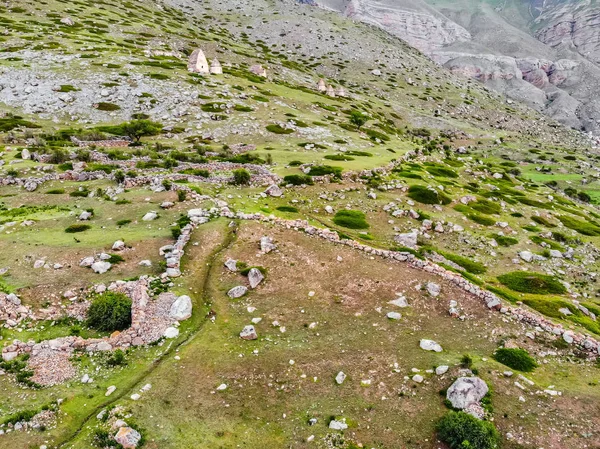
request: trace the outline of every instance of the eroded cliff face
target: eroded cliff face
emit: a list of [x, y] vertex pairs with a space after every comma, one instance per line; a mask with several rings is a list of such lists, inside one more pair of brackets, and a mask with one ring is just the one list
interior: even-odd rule
[[524, 102], [568, 126], [600, 134], [600, 94], [595, 87], [600, 83], [600, 6], [590, 0], [521, 0], [527, 8], [511, 8], [505, 4], [493, 8], [483, 1], [474, 7], [472, 2], [433, 0], [315, 0], [319, 6], [338, 11], [357, 20], [377, 26], [404, 40], [456, 74], [472, 78], [518, 101]]
[[538, 28], [534, 36], [542, 42], [552, 47], [557, 47], [571, 49], [587, 59], [595, 63], [600, 63], [600, 5], [586, 1], [571, 1], [563, 3], [544, 5], [539, 9], [540, 15], [534, 20], [534, 27]]
[[400, 37], [412, 46], [425, 53], [435, 50], [460, 41], [467, 41], [471, 39], [471, 34], [464, 28], [432, 10], [424, 7], [411, 10], [399, 8], [396, 1], [388, 0], [350, 0], [344, 10], [344, 14], [354, 19], [380, 27], [392, 34]]

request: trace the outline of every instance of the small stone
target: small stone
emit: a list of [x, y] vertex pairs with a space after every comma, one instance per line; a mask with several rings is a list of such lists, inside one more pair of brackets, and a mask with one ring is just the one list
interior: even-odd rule
[[106, 391], [105, 396], [109, 396], [116, 390], [116, 386], [109, 386]]
[[436, 375], [442, 375], [446, 373], [449, 369], [449, 366], [443, 365], [436, 367], [435, 371]]
[[436, 342], [432, 340], [423, 339], [421, 340], [420, 341], [420, 347], [425, 350], [427, 351], [442, 352], [442, 347]]
[[164, 331], [163, 336], [168, 339], [172, 339], [175, 338], [179, 336], [179, 329], [178, 329], [174, 327], [169, 327]]
[[403, 317], [402, 316], [400, 313], [396, 312], [388, 312], [387, 315], [386, 315], [388, 319], [393, 320], [399, 320]]
[[341, 371], [336, 375], [335, 380], [338, 385], [344, 384], [343, 383], [347, 377], [346, 375], [343, 371]]
[[239, 286], [233, 287], [233, 288], [229, 290], [227, 294], [230, 298], [234, 299], [239, 298], [245, 295], [248, 291], [247, 287], [243, 286]]
[[240, 333], [240, 338], [244, 339], [245, 340], [255, 340], [259, 337], [258, 336], [255, 329], [253, 325], [246, 325]]

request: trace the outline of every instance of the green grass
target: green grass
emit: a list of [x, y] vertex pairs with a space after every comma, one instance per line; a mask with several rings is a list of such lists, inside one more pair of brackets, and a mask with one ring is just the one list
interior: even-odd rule
[[290, 206], [279, 206], [275, 209], [282, 212], [294, 213], [298, 213], [298, 209], [296, 207]]
[[498, 234], [494, 234], [490, 236], [492, 238], [497, 242], [499, 246], [508, 247], [515, 245], [519, 243], [518, 239], [511, 237], [503, 235]]
[[502, 284], [514, 291], [531, 294], [562, 294], [566, 293], [566, 287], [554, 277], [532, 272], [518, 271], [503, 274], [497, 277]]
[[116, 111], [121, 109], [122, 108], [118, 105], [112, 103], [104, 102], [99, 102], [97, 105], [96, 109], [102, 111]]
[[267, 127], [265, 128], [270, 132], [277, 134], [291, 134], [295, 131], [293, 129], [285, 128], [284, 128], [278, 124], [273, 124], [265, 126]]
[[366, 220], [365, 214], [361, 211], [349, 210], [339, 210], [333, 218], [333, 222], [338, 225], [350, 229], [367, 229], [370, 227]]
[[311, 177], [307, 175], [291, 174], [293, 175], [288, 175], [283, 178], [284, 183], [298, 186], [299, 185], [313, 185], [314, 183]]

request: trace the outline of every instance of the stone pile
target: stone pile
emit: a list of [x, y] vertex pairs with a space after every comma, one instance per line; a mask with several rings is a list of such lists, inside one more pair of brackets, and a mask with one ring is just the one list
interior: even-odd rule
[[32, 318], [33, 316], [31, 309], [21, 304], [21, 300], [14, 294], [7, 294], [0, 292], [0, 321], [6, 322], [4, 327], [13, 328], [19, 325], [23, 320]]

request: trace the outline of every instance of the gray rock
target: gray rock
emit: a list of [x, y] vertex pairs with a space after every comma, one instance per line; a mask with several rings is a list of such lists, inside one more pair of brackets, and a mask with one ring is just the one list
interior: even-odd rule
[[403, 308], [409, 307], [409, 305], [406, 298], [402, 295], [400, 295], [394, 300], [388, 302], [388, 304], [390, 304], [398, 307]]
[[177, 338], [175, 337], [179, 336], [179, 329], [175, 327], [169, 327], [164, 331], [163, 335], [165, 338], [170, 339]]
[[336, 375], [335, 380], [338, 385], [340, 385], [344, 382], [347, 377], [345, 373], [342, 371], [341, 371]]
[[449, 366], [443, 365], [436, 367], [435, 371], [436, 375], [442, 375], [446, 373], [449, 369]]
[[446, 397], [451, 403], [454, 408], [463, 410], [472, 404], [478, 405], [482, 399], [488, 392], [489, 389], [486, 383], [481, 379], [477, 377], [460, 377], [448, 388]]
[[158, 214], [156, 212], [152, 211], [147, 213], [142, 217], [143, 222], [144, 221], [152, 221], [158, 218]]
[[245, 295], [248, 291], [247, 287], [243, 286], [239, 286], [233, 287], [233, 288], [229, 290], [227, 294], [230, 298], [234, 299], [239, 298]]
[[264, 193], [272, 197], [280, 197], [283, 195], [283, 191], [280, 187], [275, 184], [271, 184], [264, 192]]
[[124, 242], [120, 240], [118, 240], [113, 243], [112, 248], [113, 251], [121, 251], [125, 249], [126, 247]]
[[439, 284], [431, 282], [428, 282], [426, 286], [427, 291], [431, 296], [436, 297], [440, 294], [441, 290], [441, 288]]
[[260, 270], [256, 268], [251, 268], [248, 274], [248, 278], [250, 285], [250, 286], [253, 290], [255, 288], [264, 280], [264, 276]]
[[130, 427], [126, 426], [124, 427], [120, 427], [117, 433], [114, 438], [117, 443], [121, 445], [125, 449], [136, 449], [141, 439], [141, 434], [137, 431]]
[[394, 241], [400, 245], [409, 248], [413, 249], [417, 247], [417, 238], [418, 236], [416, 231], [411, 231], [413, 232], [400, 234], [394, 236]]
[[329, 428], [333, 430], [344, 430], [348, 428], [348, 426], [344, 421], [338, 420], [331, 420], [329, 424]]
[[228, 259], [224, 264], [226, 268], [232, 272], [237, 272], [237, 261], [232, 259]]
[[425, 339], [421, 339], [420, 342], [420, 347], [425, 350], [427, 351], [442, 352], [442, 347], [436, 342], [432, 340]]
[[388, 319], [395, 320], [399, 320], [403, 317], [402, 316], [400, 313], [396, 312], [388, 312], [386, 316], [387, 316]]
[[186, 295], [182, 295], [175, 300], [171, 306], [169, 314], [170, 317], [178, 321], [182, 321], [187, 319], [191, 317], [192, 313], [192, 302], [190, 297]]
[[267, 236], [263, 236], [260, 240], [260, 248], [262, 252], [267, 253], [268, 253], [276, 249], [277, 247], [273, 242], [272, 238]]
[[258, 336], [255, 329], [253, 325], [246, 325], [240, 333], [240, 338], [244, 339], [245, 340], [255, 340], [259, 337]]
[[110, 262], [104, 261], [97, 261], [92, 264], [91, 267], [94, 272], [100, 274], [106, 273], [111, 267], [112, 266]]
[[526, 262], [530, 262], [533, 260], [534, 256], [530, 251], [522, 251], [518, 253], [518, 254], [521, 259]]

